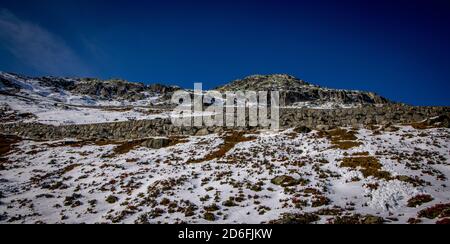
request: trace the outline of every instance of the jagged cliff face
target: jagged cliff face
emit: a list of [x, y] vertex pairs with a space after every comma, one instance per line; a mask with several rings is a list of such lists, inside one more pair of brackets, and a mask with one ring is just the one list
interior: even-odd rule
[[255, 76], [250, 76], [241, 80], [237, 80], [227, 85], [218, 88], [218, 90], [223, 91], [251, 90], [258, 91], [280, 91], [281, 98], [287, 106], [291, 106], [295, 105], [302, 106], [313, 105], [320, 106], [326, 105], [338, 107], [348, 105], [381, 104], [386, 104], [390, 103], [388, 100], [374, 93], [357, 91], [329, 89], [310, 84], [304, 81], [288, 75], [257, 75]]

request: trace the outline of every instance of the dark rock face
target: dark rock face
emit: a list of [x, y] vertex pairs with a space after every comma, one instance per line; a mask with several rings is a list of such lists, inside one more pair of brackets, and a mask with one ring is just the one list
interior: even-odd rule
[[4, 78], [0, 76], [0, 87], [7, 87], [9, 90], [14, 91], [16, 92], [20, 90], [20, 87], [14, 84], [7, 79]]
[[248, 90], [253, 91], [280, 91], [281, 101], [284, 101], [287, 106], [303, 102], [312, 102], [318, 105], [326, 103], [347, 104], [386, 104], [390, 103], [388, 100], [374, 93], [357, 91], [330, 89], [324, 88], [310, 84], [304, 81], [288, 75], [267, 75], [263, 76], [258, 75], [245, 78], [241, 80], [238, 80], [217, 89], [221, 91], [244, 91]]
[[113, 80], [109, 81], [93, 80], [84, 79], [77, 82], [75, 86], [70, 91], [76, 94], [87, 95], [96, 98], [107, 100], [116, 99], [120, 99], [132, 101], [138, 100], [145, 99], [145, 94], [142, 92], [146, 91], [146, 86], [141, 83], [132, 83], [121, 80]]
[[71, 79], [68, 79], [56, 77], [43, 77], [38, 79], [43, 86], [50, 87], [54, 87], [56, 91], [57, 89], [70, 90], [74, 89], [76, 85], [75, 86], [75, 81]]
[[107, 80], [85, 79], [79, 79], [75, 84], [75, 85], [68, 90], [75, 94], [88, 95], [94, 98], [105, 100], [124, 100], [131, 101], [142, 100], [146, 98], [148, 94], [156, 94], [163, 95], [163, 97], [167, 97], [166, 95], [170, 94], [179, 89], [175, 87], [171, 87], [159, 84], [146, 85], [142, 83], [134, 83], [123, 80]]

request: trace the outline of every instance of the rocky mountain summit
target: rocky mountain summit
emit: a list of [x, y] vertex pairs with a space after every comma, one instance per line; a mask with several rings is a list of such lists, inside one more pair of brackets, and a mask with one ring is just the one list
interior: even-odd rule
[[284, 74], [277, 74], [273, 75], [257, 75], [249, 76], [245, 78], [240, 80], [236, 80], [217, 89], [227, 91], [246, 90], [250, 90], [255, 89], [263, 91], [284, 90], [302, 88], [306, 86], [312, 86], [312, 85], [304, 81], [292, 76]]
[[237, 80], [224, 86], [217, 88], [221, 91], [243, 91], [247, 90], [262, 91], [280, 91], [281, 98], [287, 106], [314, 107], [323, 108], [327, 107], [332, 108], [369, 104], [375, 104], [380, 105], [392, 103], [389, 100], [376, 94], [371, 92], [367, 92], [347, 90], [330, 89], [311, 84], [292, 76], [283, 74], [278, 74], [276, 75], [256, 75], [247, 77], [241, 80]]

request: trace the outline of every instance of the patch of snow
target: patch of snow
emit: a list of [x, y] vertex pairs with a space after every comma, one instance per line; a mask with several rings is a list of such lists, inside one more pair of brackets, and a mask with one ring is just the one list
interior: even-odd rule
[[285, 107], [288, 108], [301, 108], [320, 109], [327, 110], [331, 109], [342, 108], [356, 108], [361, 106], [361, 104], [344, 104], [332, 102], [319, 103], [313, 102], [297, 102], [291, 106]]
[[372, 197], [368, 204], [372, 208], [381, 210], [390, 211], [396, 210], [402, 208], [406, 206], [408, 200], [422, 193], [419, 189], [415, 188], [408, 184], [397, 180], [392, 181], [379, 183], [379, 189], [375, 190], [370, 193]]

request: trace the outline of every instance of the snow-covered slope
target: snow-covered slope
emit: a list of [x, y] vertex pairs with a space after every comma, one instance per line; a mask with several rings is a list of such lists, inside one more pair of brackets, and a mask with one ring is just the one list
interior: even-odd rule
[[[450, 174], [450, 129], [417, 130], [406, 126], [395, 132], [379, 130], [338, 130], [328, 135], [315, 131], [305, 134], [299, 134], [291, 130], [280, 132], [262, 132], [257, 134], [211, 135], [202, 137], [172, 138], [178, 143], [162, 149], [149, 149], [139, 142], [118, 143], [114, 142], [46, 142], [18, 141], [6, 158], [8, 162], [0, 173], [0, 223], [224, 223], [266, 223], [272, 221], [279, 223], [433, 223], [449, 218], [450, 198], [449, 180]], [[334, 137], [342, 133], [346, 134], [347, 139], [353, 139], [352, 143], [337, 142]]]
[[[282, 131], [231, 131], [205, 136], [181, 136], [166, 138], [142, 138], [132, 141], [114, 141], [98, 138], [88, 141], [79, 141], [68, 138], [62, 141], [31, 141], [12, 136], [0, 135], [0, 223], [252, 223], [450, 223], [450, 129], [416, 125], [412, 126], [383, 123], [383, 126], [371, 125], [364, 128], [339, 128], [323, 131], [311, 131], [307, 128], [288, 128]], [[147, 86], [119, 81], [100, 81], [95, 79], [31, 78], [0, 72], [0, 123], [35, 122], [54, 125], [83, 124], [163, 118], [170, 116], [169, 111], [150, 105], [165, 101], [174, 88], [156, 85]], [[285, 90], [284, 97], [292, 102], [287, 106], [326, 109], [357, 106], [366, 103], [383, 105], [389, 101], [369, 93], [332, 90], [317, 87], [285, 75], [272, 76], [254, 76], [231, 84], [223, 89], [256, 88]], [[157, 139], [169, 142], [167, 146], [154, 146]]]
[[85, 81], [63, 78], [40, 78], [36, 79], [0, 72], [0, 108], [11, 110], [19, 114], [34, 114], [21, 122], [37, 122], [47, 124], [59, 125], [66, 124], [85, 124], [147, 119], [152, 119], [162, 117], [166, 117], [167, 115], [151, 112], [145, 107], [161, 102], [161, 94], [146, 92], [142, 92], [144, 99], [131, 101], [120, 99], [111, 99], [107, 100], [87, 95], [75, 94], [71, 91]]
[[[99, 94], [97, 95], [84, 95], [84, 93], [91, 94], [96, 94], [95, 88], [88, 91], [81, 92], [88, 83], [95, 83], [96, 87], [100, 84], [108, 84], [112, 81], [105, 81], [101, 82], [97, 80], [93, 81], [79, 79], [63, 78], [51, 78], [47, 77], [39, 78], [30, 78], [12, 74], [0, 72], [0, 91], [13, 95], [22, 96], [36, 101], [37, 102], [47, 102], [60, 103], [68, 105], [91, 106], [116, 106], [139, 105], [145, 106], [157, 101], [162, 94], [146, 91], [144, 86], [141, 94], [144, 99], [136, 100], [127, 100], [118, 98], [114, 99]], [[125, 85], [133, 86], [133, 83], [128, 83]]]

